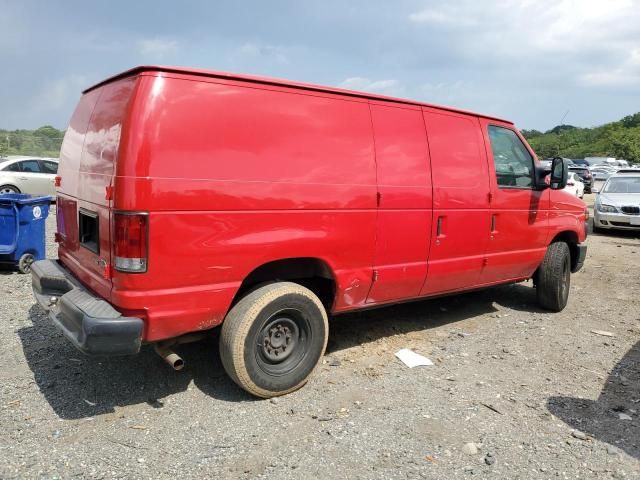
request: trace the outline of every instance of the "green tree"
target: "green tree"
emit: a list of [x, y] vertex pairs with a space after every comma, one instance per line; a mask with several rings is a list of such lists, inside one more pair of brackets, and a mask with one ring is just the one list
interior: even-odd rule
[[559, 125], [542, 134], [536, 130], [523, 130], [522, 132], [541, 159], [557, 155], [570, 158], [582, 158], [586, 156], [609, 156], [628, 160], [633, 162], [640, 163], [640, 112], [625, 117], [619, 121], [592, 128], [579, 128], [569, 125]]

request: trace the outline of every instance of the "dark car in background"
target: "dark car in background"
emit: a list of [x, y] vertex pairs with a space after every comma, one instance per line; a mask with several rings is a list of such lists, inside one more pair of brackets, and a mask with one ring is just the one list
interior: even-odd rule
[[589, 167], [590, 163], [583, 159], [573, 159], [572, 161], [575, 166], [580, 166]]
[[572, 172], [579, 176], [581, 180], [584, 184], [585, 193], [592, 193], [592, 189], [593, 177], [591, 172], [589, 168], [573, 164], [575, 165], [569, 166], [569, 172]]

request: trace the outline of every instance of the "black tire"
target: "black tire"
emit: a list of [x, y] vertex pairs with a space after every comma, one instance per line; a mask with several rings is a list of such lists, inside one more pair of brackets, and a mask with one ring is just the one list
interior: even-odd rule
[[31, 264], [35, 261], [34, 256], [30, 253], [24, 253], [20, 258], [18, 264], [18, 268], [21, 273], [25, 274], [30, 273], [31, 269]]
[[20, 190], [16, 187], [12, 185], [4, 185], [0, 186], [0, 194], [7, 193], [20, 193]]
[[279, 282], [260, 287], [243, 297], [228, 313], [223, 323], [220, 339], [220, 356], [225, 370], [235, 383], [253, 395], [266, 398], [287, 394], [298, 389], [304, 385], [320, 361], [325, 351], [328, 338], [328, 318], [322, 303], [312, 291], [295, 283]]
[[570, 286], [571, 266], [571, 260], [569, 248], [567, 244], [563, 242], [556, 242], [551, 244], [548, 248], [543, 261], [540, 266], [537, 273], [536, 291], [538, 303], [544, 308], [555, 312], [559, 312], [563, 310], [567, 304]]

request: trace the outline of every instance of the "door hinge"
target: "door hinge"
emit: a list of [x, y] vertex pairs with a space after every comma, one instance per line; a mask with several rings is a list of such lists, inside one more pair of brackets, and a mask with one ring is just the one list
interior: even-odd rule
[[382, 196], [380, 192], [377, 192], [376, 197], [376, 201], [377, 207], [380, 207], [381, 201], [381, 196]]
[[113, 198], [113, 186], [111, 185], [109, 185], [105, 187], [106, 192], [105, 195], [105, 199], [108, 200], [112, 200]]
[[492, 200], [492, 192], [489, 192], [488, 195], [488, 203], [491, 204]]
[[377, 270], [373, 270], [372, 275], [372, 282], [376, 282], [378, 279], [378, 272]]

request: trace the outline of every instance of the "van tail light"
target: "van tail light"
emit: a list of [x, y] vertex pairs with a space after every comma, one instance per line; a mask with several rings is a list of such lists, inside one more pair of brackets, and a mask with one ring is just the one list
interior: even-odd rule
[[119, 213], [114, 213], [114, 255], [115, 259], [114, 264], [116, 270], [124, 272], [142, 273], [147, 271], [148, 255], [148, 215], [145, 213], [135, 213], [121, 212]]
[[61, 176], [55, 176], [54, 179], [54, 187], [60, 187], [61, 185]]

